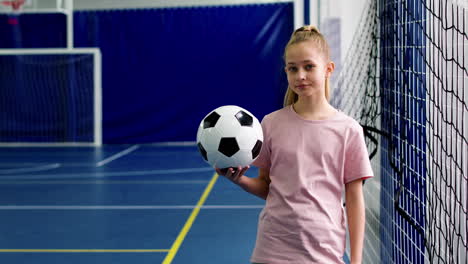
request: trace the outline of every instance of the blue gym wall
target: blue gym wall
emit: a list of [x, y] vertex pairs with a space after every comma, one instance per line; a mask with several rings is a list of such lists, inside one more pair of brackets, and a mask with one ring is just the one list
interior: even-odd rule
[[[204, 7], [79, 11], [74, 12], [74, 33], [75, 47], [99, 47], [102, 53], [103, 67], [103, 143], [142, 143], [172, 141], [194, 141], [199, 123], [206, 114], [218, 106], [232, 104], [246, 108], [260, 119], [266, 114], [281, 107], [284, 92], [287, 84], [283, 69], [283, 50], [293, 30], [293, 3], [266, 4]], [[41, 47], [64, 47], [66, 34], [64, 16], [59, 14], [24, 15], [19, 18], [20, 27], [12, 26], [0, 29], [0, 48]], [[3, 14], [0, 21], [5, 25], [8, 17]]]

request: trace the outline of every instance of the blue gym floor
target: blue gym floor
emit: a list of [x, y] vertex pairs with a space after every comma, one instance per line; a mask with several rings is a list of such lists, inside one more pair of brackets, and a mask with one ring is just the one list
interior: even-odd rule
[[[214, 170], [204, 163], [194, 146], [120, 145], [97, 148], [91, 147], [2, 147], [0, 153], [0, 263], [140, 263], [192, 264], [201, 263], [248, 263], [255, 240], [258, 215], [265, 201], [246, 193], [224, 178], [215, 176]], [[249, 175], [257, 175], [257, 169], [251, 168]]]
[[[247, 193], [223, 177], [218, 177], [202, 159], [195, 146], [127, 145], [111, 145], [98, 148], [90, 147], [0, 147], [0, 263], [16, 264], [21, 263], [58, 263], [143, 264], [147, 263], [180, 264], [235, 264], [248, 263], [255, 241], [258, 215], [264, 204], [263, 200]], [[253, 166], [247, 173], [251, 176], [257, 176], [257, 169]]]

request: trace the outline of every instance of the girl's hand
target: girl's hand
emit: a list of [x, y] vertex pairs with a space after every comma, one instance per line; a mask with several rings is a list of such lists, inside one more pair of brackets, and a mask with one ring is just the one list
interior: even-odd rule
[[238, 185], [241, 178], [244, 174], [250, 167], [250, 166], [243, 167], [238, 166], [237, 168], [231, 168], [223, 169], [215, 168], [217, 173], [225, 177], [234, 183]]

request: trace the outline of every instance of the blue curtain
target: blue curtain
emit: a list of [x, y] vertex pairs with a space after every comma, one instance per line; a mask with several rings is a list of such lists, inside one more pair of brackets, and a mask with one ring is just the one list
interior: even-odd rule
[[[100, 47], [103, 57], [103, 143], [140, 143], [170, 141], [194, 141], [200, 120], [209, 112], [220, 105], [234, 104], [246, 108], [260, 119], [266, 114], [281, 107], [283, 97], [287, 84], [283, 68], [283, 50], [293, 30], [293, 8], [292, 3], [185, 8], [138, 9], [94, 11], [77, 11], [74, 15], [75, 47]], [[0, 15], [0, 48], [45, 48], [66, 46], [66, 16], [62, 14], [22, 14], [18, 15]], [[0, 94], [17, 94], [16, 98], [24, 98], [24, 102], [15, 102], [15, 105], [32, 105], [32, 97], [21, 97], [19, 87], [33, 82], [22, 81], [11, 86], [13, 73], [4, 73], [0, 78]], [[62, 98], [69, 132], [80, 122], [71, 118], [86, 119], [90, 117], [75, 117], [79, 114], [67, 95]], [[24, 71], [11, 66], [17, 80], [23, 80]], [[73, 73], [70, 68], [70, 84], [78, 83]], [[12, 102], [4, 102], [3, 106], [11, 110], [15, 108]], [[11, 140], [30, 141], [29, 137], [20, 136]], [[34, 134], [34, 130], [25, 128], [22, 135]], [[76, 135], [67, 133], [66, 140], [75, 140]], [[28, 123], [19, 119], [8, 124]], [[17, 136], [21, 134], [8, 129], [2, 129]], [[11, 112], [4, 112], [7, 117], [15, 119]], [[79, 91], [78, 87], [68, 84], [71, 90]], [[55, 106], [63, 105], [58, 100]]]
[[12, 15], [0, 14], [0, 48], [51, 48], [66, 47], [66, 15], [58, 13], [44, 14], [34, 14], [24, 13], [22, 14]]
[[266, 114], [281, 107], [283, 95], [287, 86], [282, 60], [283, 50], [293, 30], [293, 8], [291, 3], [275, 4], [185, 8], [86, 11], [75, 12], [75, 47], [100, 47], [103, 59], [103, 143], [139, 143], [169, 141], [194, 141], [199, 123], [204, 116], [213, 109], [222, 105], [234, 104], [246, 108], [260, 119]]

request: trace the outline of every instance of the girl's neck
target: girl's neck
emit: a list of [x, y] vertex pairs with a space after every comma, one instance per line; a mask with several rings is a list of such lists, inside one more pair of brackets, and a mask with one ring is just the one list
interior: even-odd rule
[[298, 115], [307, 120], [323, 120], [327, 119], [336, 114], [337, 110], [332, 106], [329, 103], [325, 98], [316, 99], [308, 98], [299, 98], [299, 100], [292, 105], [293, 109]]

